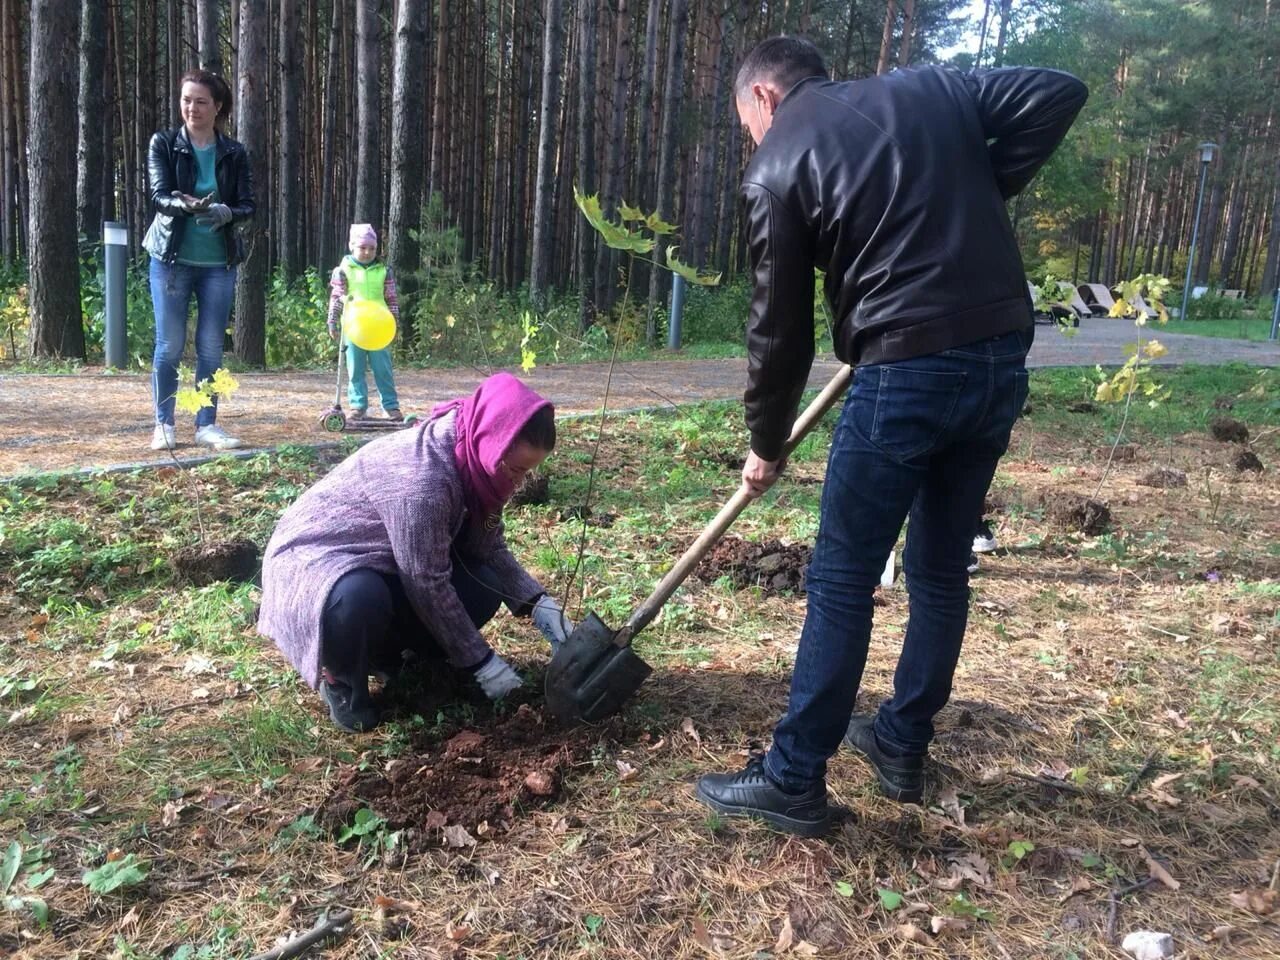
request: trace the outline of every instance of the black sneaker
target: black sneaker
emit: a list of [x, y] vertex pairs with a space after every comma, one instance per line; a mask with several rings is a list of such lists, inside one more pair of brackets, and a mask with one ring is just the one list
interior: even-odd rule
[[978, 554], [995, 552], [999, 546], [993, 530], [992, 524], [984, 517], [980, 522], [974, 536], [972, 547], [973, 553]]
[[831, 812], [827, 803], [825, 784], [819, 784], [800, 794], [788, 794], [765, 775], [762, 759], [753, 758], [740, 773], [704, 775], [697, 783], [696, 794], [701, 802], [722, 814], [758, 818], [785, 832], [805, 837], [818, 837], [826, 833], [831, 825]]
[[361, 705], [353, 705], [353, 691], [351, 687], [340, 682], [321, 679], [320, 694], [329, 708], [331, 718], [335, 725], [347, 732], [356, 733], [369, 731], [379, 725], [381, 718], [379, 709], [369, 702], [366, 694]]
[[883, 753], [874, 732], [875, 717], [855, 715], [851, 720], [844, 739], [849, 746], [864, 755], [876, 772], [882, 793], [889, 798], [905, 803], [920, 803], [923, 795], [923, 755], [892, 757]]

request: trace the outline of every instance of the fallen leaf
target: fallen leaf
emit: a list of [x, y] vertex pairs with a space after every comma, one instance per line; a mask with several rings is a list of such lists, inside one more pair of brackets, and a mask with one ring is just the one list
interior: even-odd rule
[[204, 687], [196, 687], [191, 692], [192, 698], [195, 700], [204, 700], [209, 698], [211, 694], [208, 688]]
[[1150, 876], [1172, 890], [1178, 890], [1182, 884], [1169, 873], [1167, 868], [1155, 859], [1144, 846], [1140, 846], [1139, 851], [1143, 857], [1148, 867]]
[[912, 942], [926, 945], [930, 943], [930, 938], [921, 928], [911, 923], [897, 925], [895, 930], [896, 935], [902, 939]]
[[476, 835], [481, 838], [488, 836], [493, 831], [487, 820], [485, 820], [476, 825]]
[[475, 846], [478, 841], [461, 825], [454, 824], [443, 828], [442, 835], [447, 846], [461, 848]]
[[134, 905], [120, 921], [120, 928], [127, 933], [133, 933], [136, 929], [140, 921], [141, 917], [138, 906]]
[[184, 664], [182, 668], [183, 675], [198, 675], [216, 673], [217, 671], [213, 661], [209, 658], [200, 654], [193, 654]]
[[443, 813], [433, 810], [428, 813], [424, 825], [427, 830], [436, 830], [444, 828], [448, 820]]
[[1165, 715], [1178, 729], [1183, 730], [1189, 729], [1190, 724], [1180, 712], [1171, 708], [1165, 711]]
[[1072, 772], [1072, 767], [1063, 760], [1059, 758], [1048, 763], [1042, 764], [1039, 771], [1039, 775], [1052, 779], [1059, 780], [1067, 780], [1070, 776]]
[[183, 811], [188, 808], [190, 804], [174, 801], [170, 801], [165, 803], [162, 809], [162, 826], [167, 827], [175, 825], [179, 820]]
[[960, 801], [958, 791], [953, 785], [949, 785], [940, 792], [938, 802], [942, 809], [950, 816], [953, 821], [962, 826], [965, 824], [965, 813]]
[[692, 923], [694, 940], [706, 950], [713, 953], [717, 952], [712, 942], [704, 922], [700, 917], [694, 917]]
[[784, 917], [781, 929], [773, 949], [774, 954], [781, 954], [791, 949], [794, 941], [794, 932], [790, 916], [788, 913]]
[[445, 934], [448, 939], [455, 942], [461, 942], [467, 939], [471, 935], [472, 931], [470, 926], [463, 924], [456, 925], [451, 921], [446, 923]]
[[276, 915], [274, 922], [276, 926], [284, 927], [289, 925], [294, 915], [299, 900], [299, 896], [293, 896], [289, 900], [282, 904]]
[[806, 957], [814, 957], [818, 955], [819, 951], [818, 947], [805, 940], [801, 940], [793, 948], [793, 952], [798, 955]]
[[1088, 877], [1080, 876], [1074, 879], [1069, 890], [1059, 898], [1059, 904], [1064, 903], [1072, 897], [1090, 890], [1093, 888], [1093, 883]]
[[381, 895], [376, 895], [373, 900], [374, 907], [388, 914], [413, 912], [420, 909], [421, 905], [412, 901], [407, 901]]
[[1162, 775], [1153, 780], [1151, 786], [1157, 789], [1160, 789], [1177, 780], [1185, 775], [1181, 772]]
[[935, 936], [952, 935], [967, 931], [970, 925], [968, 921], [962, 918], [942, 916], [933, 916], [930, 922], [931, 931]]
[[970, 852], [957, 857], [949, 858], [953, 875], [972, 882], [980, 887], [989, 888], [991, 884], [989, 862], [979, 854]]
[[131, 716], [132, 710], [127, 704], [121, 703], [113, 713], [112, 722], [113, 726], [120, 726]]
[[695, 727], [691, 717], [685, 717], [682, 721], [680, 727], [681, 732], [694, 741], [699, 746], [701, 746], [701, 739], [699, 734]]
[[212, 832], [206, 825], [200, 825], [192, 831], [191, 838], [192, 842], [199, 845], [212, 847], [216, 845], [216, 841]]
[[1278, 894], [1275, 890], [1258, 888], [1253, 888], [1238, 892], [1231, 893], [1229, 899], [1233, 906], [1260, 916], [1267, 916], [1276, 911]]
[[297, 762], [290, 766], [290, 772], [297, 774], [303, 774], [313, 772], [321, 768], [326, 761], [320, 757], [310, 757]]
[[492, 866], [481, 864], [479, 867], [480, 872], [488, 885], [492, 886], [496, 886], [501, 877], [500, 871]]
[[615, 761], [619, 776], [620, 782], [627, 782], [634, 779], [638, 776], [639, 770], [635, 767], [626, 761], [620, 759]]
[[956, 891], [962, 887], [965, 879], [963, 876], [957, 874], [946, 878], [938, 878], [933, 881], [933, 885], [937, 888], [944, 891]]
[[1204, 936], [1205, 941], [1216, 942], [1230, 946], [1230, 936], [1236, 932], [1236, 927], [1229, 924], [1215, 926], [1209, 935]]
[[1249, 776], [1236, 774], [1230, 777], [1235, 786], [1241, 789], [1258, 789], [1261, 785], [1257, 780]]
[[646, 750], [651, 753], [659, 750], [666, 745], [666, 738], [661, 738], [652, 744], [646, 747]]

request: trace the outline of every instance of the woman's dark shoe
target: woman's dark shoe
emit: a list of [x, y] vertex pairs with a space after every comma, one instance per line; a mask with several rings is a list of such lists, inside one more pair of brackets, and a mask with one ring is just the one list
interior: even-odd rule
[[346, 732], [357, 733], [369, 731], [378, 726], [381, 720], [380, 711], [369, 701], [367, 692], [361, 699], [354, 698], [352, 687], [335, 680], [321, 679], [320, 694], [329, 708], [331, 718], [335, 725]]
[[697, 784], [696, 795], [701, 802], [723, 815], [759, 818], [785, 832], [805, 837], [823, 836], [829, 829], [832, 819], [826, 796], [825, 784], [821, 783], [799, 794], [788, 794], [766, 776], [761, 759], [752, 759], [741, 772], [728, 774], [709, 774], [702, 777]]
[[855, 715], [851, 720], [844, 739], [847, 744], [862, 754], [869, 761], [876, 773], [882, 793], [891, 799], [906, 803], [920, 803], [923, 795], [923, 777], [924, 755], [917, 755], [897, 757], [887, 755], [880, 746], [874, 732], [875, 715], [863, 716]]

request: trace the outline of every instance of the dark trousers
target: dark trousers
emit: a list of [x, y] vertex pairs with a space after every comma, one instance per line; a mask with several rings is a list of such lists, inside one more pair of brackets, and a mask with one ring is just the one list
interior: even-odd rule
[[[360, 567], [342, 576], [331, 590], [324, 607], [321, 626], [321, 664], [335, 679], [352, 687], [356, 698], [367, 697], [368, 676], [372, 672], [384, 672], [395, 676], [402, 663], [402, 651], [408, 649], [424, 660], [443, 659], [444, 655], [436, 639], [414, 611], [398, 576]], [[492, 618], [502, 601], [502, 596], [470, 574], [461, 563], [454, 562], [452, 584], [474, 625], [479, 628]]]
[[966, 626], [969, 596], [967, 566], [974, 534], [974, 518], [981, 516], [984, 498], [1029, 390], [1025, 362], [1032, 331], [1007, 334], [938, 354], [858, 369], [833, 438], [822, 499], [819, 531], [807, 580], [807, 613], [794, 667], [788, 711], [777, 727], [765, 764], [770, 777], [785, 788], [801, 790], [824, 778], [827, 759], [837, 751], [851, 715], [868, 652], [872, 623], [872, 597], [888, 555], [909, 515], [903, 569], [909, 595], [909, 620], [894, 679], [894, 695], [879, 709], [874, 730], [884, 750], [901, 755], [924, 754], [933, 735], [932, 718], [948, 700]]

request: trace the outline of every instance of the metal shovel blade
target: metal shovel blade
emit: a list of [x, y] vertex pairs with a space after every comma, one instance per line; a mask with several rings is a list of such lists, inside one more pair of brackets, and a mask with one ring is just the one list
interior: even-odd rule
[[554, 655], [548, 667], [545, 680], [546, 712], [555, 721], [564, 724], [600, 721], [618, 712], [652, 672], [652, 668], [627, 645], [616, 644], [617, 632], [612, 630], [592, 612], [576, 626]]

